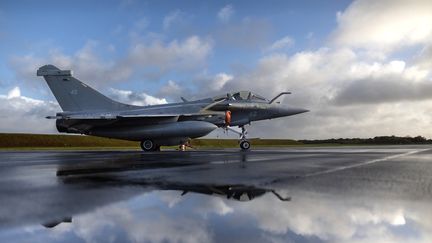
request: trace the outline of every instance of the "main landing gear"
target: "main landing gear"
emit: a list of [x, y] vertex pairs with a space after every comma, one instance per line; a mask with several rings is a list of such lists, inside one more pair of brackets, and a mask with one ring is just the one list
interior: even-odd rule
[[156, 151], [160, 151], [160, 146], [156, 145], [152, 140], [148, 139], [141, 141], [140, 145], [142, 149], [143, 150], [147, 152]]
[[251, 146], [249, 140], [248, 142], [246, 136], [247, 132], [244, 126], [240, 126], [242, 130], [241, 135], [240, 133], [240, 138], [239, 145], [240, 143], [240, 148], [245, 151], [249, 149], [250, 147]]

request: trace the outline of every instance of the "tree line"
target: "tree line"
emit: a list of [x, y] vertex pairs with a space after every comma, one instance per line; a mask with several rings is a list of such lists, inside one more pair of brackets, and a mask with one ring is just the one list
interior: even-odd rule
[[329, 143], [334, 144], [381, 144], [389, 145], [410, 144], [432, 144], [432, 140], [421, 136], [412, 137], [408, 136], [403, 137], [393, 136], [377, 136], [373, 138], [339, 138], [312, 140], [298, 140], [305, 144], [325, 144]]

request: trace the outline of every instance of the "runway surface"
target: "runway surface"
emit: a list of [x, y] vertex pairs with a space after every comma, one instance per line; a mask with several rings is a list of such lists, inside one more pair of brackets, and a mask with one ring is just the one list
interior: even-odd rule
[[0, 242], [107, 242], [215, 242], [226, 241], [245, 242], [344, 242], [348, 241], [365, 242], [398, 242], [402, 241], [427, 242], [432, 241], [432, 146], [363, 146], [355, 147], [260, 149], [244, 152], [237, 150], [217, 150], [184, 152], [168, 151], [157, 153], [147, 153], [136, 151], [0, 151]]

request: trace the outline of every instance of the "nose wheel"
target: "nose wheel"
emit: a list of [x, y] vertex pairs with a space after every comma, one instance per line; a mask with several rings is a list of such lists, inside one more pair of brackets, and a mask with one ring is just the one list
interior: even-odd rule
[[246, 140], [244, 140], [240, 142], [240, 148], [243, 150], [248, 150], [250, 147], [250, 142]]
[[248, 142], [246, 137], [247, 131], [244, 126], [241, 126], [242, 131], [240, 135], [240, 148], [243, 150], [249, 150], [251, 145], [250, 144], [249, 140]]

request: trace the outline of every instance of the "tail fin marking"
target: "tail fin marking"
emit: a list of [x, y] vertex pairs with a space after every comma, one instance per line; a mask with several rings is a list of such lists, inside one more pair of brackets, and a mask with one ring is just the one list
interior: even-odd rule
[[37, 72], [37, 76], [43, 76], [63, 111], [83, 111], [106, 110], [110, 111], [129, 108], [134, 106], [131, 106], [120, 103], [110, 99], [72, 76], [72, 72], [69, 70], [61, 70], [52, 65], [46, 65], [39, 68]]

